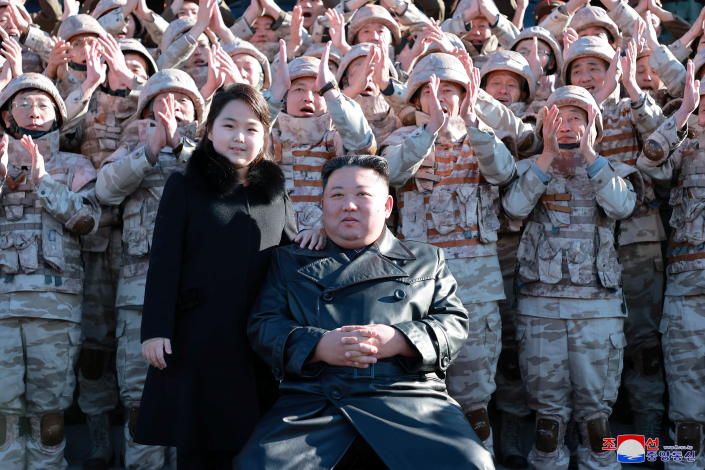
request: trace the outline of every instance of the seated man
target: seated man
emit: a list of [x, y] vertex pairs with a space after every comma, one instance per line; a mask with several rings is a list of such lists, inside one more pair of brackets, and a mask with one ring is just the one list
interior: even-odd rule
[[399, 241], [385, 227], [385, 220], [391, 213], [393, 201], [388, 192], [388, 167], [385, 159], [372, 156], [346, 156], [328, 160], [323, 169], [322, 222], [329, 241], [324, 251], [310, 251], [291, 244], [274, 252], [270, 273], [249, 320], [248, 333], [253, 349], [267, 361], [280, 384], [281, 397], [260, 423], [236, 461], [236, 468], [283, 469], [403, 468], [494, 469], [491, 457], [478, 441], [458, 404], [445, 392], [444, 373], [466, 340], [469, 318], [456, 294], [457, 285], [445, 263], [442, 249], [418, 242]]

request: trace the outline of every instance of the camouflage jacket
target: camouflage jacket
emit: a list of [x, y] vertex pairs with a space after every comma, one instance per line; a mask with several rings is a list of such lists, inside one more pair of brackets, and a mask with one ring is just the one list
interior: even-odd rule
[[638, 168], [663, 185], [671, 185], [670, 204], [673, 210], [669, 223], [673, 229], [667, 255], [667, 284], [666, 295], [705, 295], [705, 204], [705, 129], [696, 125], [693, 137], [684, 139], [684, 133], [676, 129], [674, 117], [670, 117], [647, 139], [648, 153], [656, 159], [647, 158], [643, 151], [637, 162]]
[[[539, 170], [534, 157], [517, 162], [517, 175], [501, 201], [508, 216], [520, 219], [527, 218], [517, 255], [519, 292], [529, 296], [586, 299], [620, 299], [621, 271], [614, 243], [615, 221], [629, 216], [634, 209], [636, 194], [626, 176], [639, 176], [635, 168], [598, 158], [589, 168], [577, 167], [572, 175], [567, 176], [555, 172], [548, 174]], [[614, 312], [604, 312], [610, 317]]]
[[[142, 137], [122, 145], [106, 161], [98, 173], [96, 192], [100, 204], [116, 206], [120, 204], [123, 224], [122, 235], [122, 260], [118, 284], [116, 307], [139, 307], [143, 305], [144, 294], [151, 242], [160, 199], [166, 181], [172, 173], [184, 171], [187, 161], [195, 147], [195, 141], [183, 136], [182, 140], [183, 148], [178, 155], [169, 147], [163, 148], [154, 166], [147, 158]], [[149, 123], [149, 119], [132, 122], [126, 133], [142, 135]]]
[[[81, 295], [83, 285], [83, 273], [78, 236], [97, 229], [100, 212], [94, 190], [96, 173], [89, 161], [84, 156], [59, 151], [59, 130], [35, 139], [45, 160], [46, 174], [37, 185], [30, 183], [31, 156], [19, 141], [9, 136], [9, 152], [10, 162], [7, 175], [0, 188], [0, 269], [4, 277], [4, 282], [0, 283], [0, 293], [24, 291], [43, 292], [54, 292]], [[59, 318], [78, 322], [79, 318]]]

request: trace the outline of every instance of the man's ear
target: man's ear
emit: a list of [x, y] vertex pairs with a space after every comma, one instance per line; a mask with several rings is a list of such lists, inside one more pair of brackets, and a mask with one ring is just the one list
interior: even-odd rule
[[2, 118], [6, 128], [10, 129], [10, 116], [9, 111], [5, 110], [3, 110], [2, 113]]
[[392, 212], [393, 208], [394, 201], [392, 195], [388, 194], [385, 203], [385, 218], [389, 218]]

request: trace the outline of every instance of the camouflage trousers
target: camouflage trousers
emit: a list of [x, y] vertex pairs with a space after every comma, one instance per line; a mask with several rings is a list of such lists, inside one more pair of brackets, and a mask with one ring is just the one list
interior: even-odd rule
[[[624, 365], [623, 381], [629, 393], [631, 409], [637, 416], [637, 426], [642, 422], [641, 417], [652, 417], [651, 421], [659, 422], [664, 412], [664, 400], [665, 388], [663, 366], [661, 356], [661, 347], [658, 330], [661, 319], [664, 287], [664, 273], [661, 246], [659, 242], [633, 244], [619, 247], [619, 256], [623, 266], [623, 290], [628, 312], [624, 330], [627, 342]], [[646, 433], [656, 431], [649, 429], [634, 429], [638, 433]]]
[[516, 333], [515, 320], [517, 312], [517, 297], [515, 281], [516, 255], [521, 236], [520, 232], [501, 234], [497, 243], [498, 257], [502, 272], [506, 300], [498, 301], [501, 319], [501, 352], [499, 356], [497, 368], [495, 401], [498, 409], [504, 412], [521, 417], [528, 416], [531, 412], [528, 406], [526, 388], [520, 374], [518, 354], [518, 344], [516, 340]]
[[[63, 412], [72, 402], [75, 383], [74, 369], [80, 345], [81, 332], [79, 324], [68, 321], [29, 317], [37, 308], [50, 309], [58, 316], [70, 317], [80, 308], [81, 298], [75, 295], [45, 292], [20, 292], [0, 295], [0, 311], [9, 313], [18, 317], [0, 319], [0, 469], [5, 470], [48, 470], [65, 469], [67, 464], [63, 456], [65, 445], [63, 422]], [[30, 433], [25, 436], [20, 433], [22, 417], [29, 417]]]
[[663, 334], [662, 339], [666, 374], [669, 392], [669, 420], [674, 423], [693, 421], [701, 423], [700, 432], [700, 455], [695, 463], [667, 463], [665, 468], [692, 469], [702, 470], [705, 466], [705, 458], [703, 434], [705, 423], [705, 294], [694, 296], [665, 296], [664, 313], [660, 329]]
[[163, 469], [167, 447], [142, 445], [134, 442], [133, 431], [148, 369], [148, 362], [142, 357], [140, 335], [142, 311], [117, 307], [117, 358], [116, 365], [121, 400], [128, 413], [124, 428], [125, 448], [125, 470], [152, 470]]
[[99, 415], [113, 410], [117, 405], [117, 388], [114, 356], [116, 345], [115, 331], [116, 327], [115, 301], [117, 273], [111, 260], [110, 251], [100, 252], [83, 251], [85, 275], [89, 281], [85, 283], [81, 323], [83, 335], [83, 343], [78, 364], [78, 381], [79, 389], [78, 404], [82, 412], [87, 415]]
[[583, 303], [586, 311], [590, 309], [591, 300], [573, 299], [552, 299], [520, 296], [519, 301], [519, 314], [516, 319], [517, 337], [520, 347], [519, 356], [522, 375], [525, 379], [529, 400], [529, 407], [536, 412], [537, 425], [541, 419], [552, 420], [558, 423], [556, 450], [549, 452], [538, 451], [535, 443], [527, 459], [537, 469], [568, 469], [570, 454], [564, 442], [566, 426], [572, 418], [577, 424], [583, 439], [578, 448], [579, 469], [620, 469], [614, 452], [594, 452], [587, 444], [589, 440], [587, 421], [609, 417], [613, 403], [616, 399], [620, 381], [625, 343], [623, 328], [624, 319], [616, 317], [621, 313], [621, 302], [615, 301], [615, 318], [591, 318], [575, 320], [524, 315], [524, 311], [535, 315], [564, 303], [573, 303], [569, 309], [576, 311], [576, 302]]
[[[467, 304], [463, 305], [469, 311], [470, 323], [468, 339], [455, 360], [448, 370], [446, 380], [448, 392], [461, 406], [466, 413], [480, 409], [486, 408], [496, 388], [495, 383], [495, 377], [501, 344], [501, 323], [498, 306], [496, 301]], [[482, 443], [492, 453], [492, 434]]]

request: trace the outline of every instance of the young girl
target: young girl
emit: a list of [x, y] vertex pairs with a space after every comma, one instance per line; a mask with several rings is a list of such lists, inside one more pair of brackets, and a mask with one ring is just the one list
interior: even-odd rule
[[249, 85], [237, 84], [215, 94], [206, 123], [206, 133], [191, 157], [184, 174], [176, 173], [167, 180], [157, 216], [146, 288], [141, 335], [143, 355], [151, 364], [144, 390], [135, 440], [143, 444], [176, 446], [178, 450], [177, 469], [230, 469], [232, 459], [246, 441], [259, 416], [263, 390], [257, 387], [259, 373], [245, 334], [246, 317], [267, 269], [272, 248], [289, 242], [296, 235], [293, 215], [284, 186], [284, 176], [279, 167], [268, 159], [265, 152], [270, 123], [267, 104], [257, 90]]

